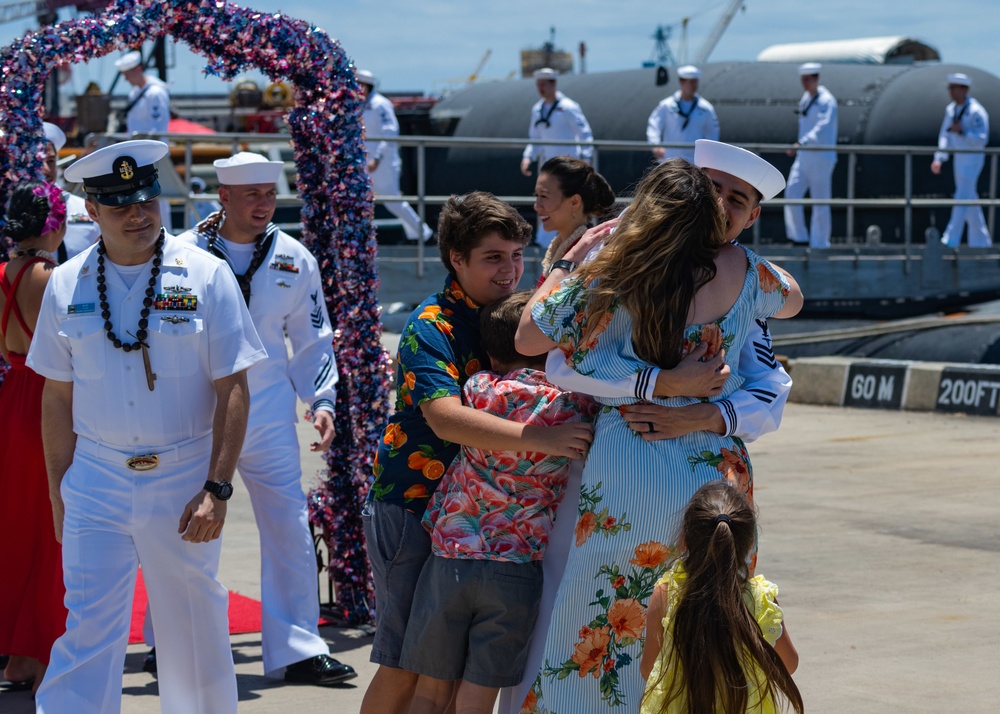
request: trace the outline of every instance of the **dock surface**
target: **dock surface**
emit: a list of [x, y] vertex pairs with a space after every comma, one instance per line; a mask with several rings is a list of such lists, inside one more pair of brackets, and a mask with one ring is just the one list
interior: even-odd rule
[[[795, 677], [809, 712], [992, 712], [1000, 698], [1000, 678], [996, 674], [996, 657], [1000, 649], [1000, 490], [996, 486], [1000, 450], [996, 418], [911, 412], [868, 410], [788, 404], [781, 430], [750, 445], [761, 524], [758, 571], [779, 585], [789, 631], [801, 657]], [[372, 638], [361, 631], [328, 627], [322, 630], [335, 656], [357, 668], [360, 676], [350, 684], [328, 689], [273, 683], [262, 676], [259, 634], [233, 636], [242, 714], [356, 713], [375, 667], [367, 662]], [[237, 485], [225, 530], [221, 578], [226, 587], [251, 597], [260, 597], [258, 538], [246, 492]], [[159, 712], [156, 678], [140, 671], [145, 647], [130, 646], [125, 664], [123, 713], [143, 714]], [[1, 693], [0, 713], [23, 714], [35, 711], [28, 693]], [[311, 488], [323, 463], [316, 455], [303, 450], [304, 487]], [[312, 440], [310, 424], [300, 424], [301, 444]]]

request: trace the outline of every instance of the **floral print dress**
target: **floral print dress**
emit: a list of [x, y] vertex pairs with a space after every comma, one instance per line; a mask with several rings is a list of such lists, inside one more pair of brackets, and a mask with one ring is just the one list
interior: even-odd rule
[[[595, 424], [595, 438], [585, 465], [574, 541], [555, 602], [540, 671], [525, 673], [534, 683], [521, 712], [559, 714], [638, 710], [644, 684], [638, 669], [644, 638], [646, 606], [654, 587], [676, 556], [675, 538], [685, 506], [698, 487], [714, 479], [729, 478], [752, 496], [752, 472], [747, 452], [739, 438], [700, 431], [677, 439], [647, 442], [628, 427], [619, 410], [636, 399], [598, 399], [603, 405]], [[632, 348], [630, 314], [617, 304], [588, 326], [586, 288], [571, 277], [533, 307], [533, 318], [542, 331], [557, 342], [576, 371], [599, 379], [618, 380], [645, 367]], [[732, 374], [716, 400], [723, 400], [740, 386], [738, 346], [743, 344], [753, 320], [769, 318], [781, 308], [788, 294], [788, 283], [765, 262], [747, 249], [748, 269], [738, 300], [724, 317], [710, 324], [687, 327], [685, 351], [709, 340], [709, 355], [723, 348]], [[682, 406], [699, 400], [684, 398], [656, 400], [667, 406]]]

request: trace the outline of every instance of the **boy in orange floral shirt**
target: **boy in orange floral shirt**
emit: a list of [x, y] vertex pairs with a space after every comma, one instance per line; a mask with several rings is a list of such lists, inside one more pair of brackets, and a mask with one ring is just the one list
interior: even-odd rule
[[[463, 447], [430, 501], [423, 523], [430, 533], [433, 557], [428, 559], [418, 581], [400, 660], [402, 668], [421, 674], [414, 699], [431, 702], [437, 711], [445, 712], [457, 681], [456, 709], [491, 710], [500, 688], [520, 683], [542, 591], [541, 561], [569, 473], [568, 457]], [[597, 406], [590, 398], [561, 390], [544, 380], [544, 357], [528, 358], [514, 350], [514, 332], [531, 293], [517, 293], [482, 310], [480, 335], [494, 371], [474, 374], [462, 389], [467, 405], [514, 422], [547, 426], [592, 420]]]
[[438, 227], [438, 250], [449, 275], [442, 291], [427, 298], [412, 314], [401, 334], [397, 358], [395, 410], [383, 431], [373, 465], [373, 478], [362, 514], [367, 553], [374, 580], [376, 629], [370, 660], [379, 665], [362, 702], [361, 714], [406, 714], [419, 676], [400, 667], [402, 644], [409, 620], [414, 589], [424, 564], [431, 554], [430, 538], [420, 523], [430, 498], [462, 444], [515, 451], [541, 452], [579, 459], [589, 446], [593, 431], [591, 424], [571, 423], [548, 427], [513, 422], [462, 403], [463, 383], [486, 364], [487, 357], [480, 343], [479, 317], [482, 308], [514, 293], [523, 272], [523, 246], [531, 240], [531, 228], [516, 210], [486, 192], [451, 197], [442, 210]]

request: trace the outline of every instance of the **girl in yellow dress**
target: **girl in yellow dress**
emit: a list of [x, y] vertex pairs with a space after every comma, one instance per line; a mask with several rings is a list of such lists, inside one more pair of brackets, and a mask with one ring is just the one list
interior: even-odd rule
[[639, 714], [732, 714], [747, 712], [766, 714], [779, 711], [786, 702], [799, 714], [803, 713], [803, 700], [791, 676], [797, 667], [798, 656], [783, 621], [783, 613], [776, 599], [778, 588], [760, 575], [748, 579], [747, 560], [754, 542], [755, 514], [745, 495], [722, 480], [701, 486], [688, 504], [682, 523], [683, 555], [656, 585], [649, 603], [646, 638], [640, 668], [647, 683]]

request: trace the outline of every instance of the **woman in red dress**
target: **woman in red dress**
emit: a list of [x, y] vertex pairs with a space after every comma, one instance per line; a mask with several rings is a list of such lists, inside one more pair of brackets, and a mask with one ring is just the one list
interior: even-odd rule
[[4, 583], [0, 587], [0, 653], [11, 655], [3, 675], [16, 688], [37, 689], [43, 678], [52, 644], [65, 629], [66, 615], [60, 544], [56, 541], [41, 435], [41, 398], [45, 379], [24, 365], [44, 291], [56, 261], [51, 253], [57, 249], [66, 230], [66, 211], [57, 186], [43, 182], [24, 182], [14, 189], [6, 212], [7, 220], [2, 233], [16, 244], [7, 263], [0, 264], [0, 353], [11, 366], [0, 388], [0, 537], [5, 543]]

